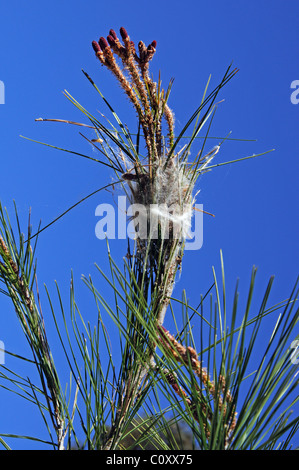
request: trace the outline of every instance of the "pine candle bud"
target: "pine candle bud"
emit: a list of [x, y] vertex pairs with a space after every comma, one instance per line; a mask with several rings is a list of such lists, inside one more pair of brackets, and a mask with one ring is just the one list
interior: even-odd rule
[[99, 42], [99, 44], [101, 48], [103, 51], [107, 48], [109, 48], [108, 42], [107, 41], [104, 37], [100, 37]]
[[138, 44], [139, 54], [141, 63], [145, 61], [147, 49], [145, 45], [141, 40]]
[[120, 28], [120, 32], [122, 39], [125, 41], [128, 37], [129, 39], [129, 36], [125, 28], [123, 27]]
[[118, 39], [116, 34], [114, 30], [112, 29], [110, 29], [109, 34], [109, 35], [113, 37], [114, 40], [117, 40]]
[[101, 49], [99, 43], [95, 41], [92, 41], [92, 46], [95, 52], [95, 53], [100, 52], [101, 52]]
[[108, 35], [107, 38], [107, 40], [109, 44], [111, 47], [115, 46], [115, 39], [112, 35]]

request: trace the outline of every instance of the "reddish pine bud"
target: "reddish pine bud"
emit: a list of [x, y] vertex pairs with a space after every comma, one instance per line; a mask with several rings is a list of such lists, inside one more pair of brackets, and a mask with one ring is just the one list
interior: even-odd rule
[[108, 35], [107, 38], [109, 44], [112, 48], [115, 44], [115, 39], [112, 35]]
[[117, 36], [114, 30], [112, 29], [110, 29], [109, 34], [111, 36], [116, 40], [117, 40]]
[[107, 48], [109, 48], [109, 46], [105, 38], [104, 37], [100, 37], [99, 42], [99, 44], [101, 48], [103, 51]]
[[148, 45], [147, 50], [148, 51], [154, 52], [154, 49], [156, 49], [157, 42], [155, 41], [152, 42], [152, 43]]
[[92, 46], [95, 52], [96, 53], [100, 51], [101, 51], [100, 44], [99, 46], [98, 42], [94, 41], [92, 41]]
[[123, 40], [124, 40], [129, 37], [127, 32], [125, 28], [121, 27], [120, 29], [120, 33]]
[[100, 36], [99, 43], [100, 45], [102, 50], [105, 51], [103, 50], [107, 49], [107, 46], [109, 49], [109, 45], [105, 38], [101, 37]]

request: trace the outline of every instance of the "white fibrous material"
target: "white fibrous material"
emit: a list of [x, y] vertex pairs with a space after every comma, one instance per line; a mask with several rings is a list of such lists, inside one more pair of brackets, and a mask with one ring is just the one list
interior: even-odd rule
[[172, 158], [165, 166], [165, 161], [160, 161], [158, 165], [154, 168], [151, 179], [148, 174], [144, 175], [134, 181], [128, 182], [132, 195], [132, 203], [131, 210], [135, 221], [136, 235], [141, 239], [146, 239], [150, 235], [151, 240], [156, 238], [182, 240], [186, 238], [191, 227], [192, 207], [192, 184], [186, 175], [183, 167]]
[[172, 231], [172, 238], [178, 239], [180, 238], [185, 239], [191, 227], [192, 206], [190, 182], [186, 176], [182, 167], [177, 163], [172, 160], [167, 164], [166, 169], [161, 163], [155, 173], [154, 189], [155, 203], [151, 208], [151, 215], [157, 216], [161, 225], [162, 233], [165, 233], [165, 239], [171, 229]]

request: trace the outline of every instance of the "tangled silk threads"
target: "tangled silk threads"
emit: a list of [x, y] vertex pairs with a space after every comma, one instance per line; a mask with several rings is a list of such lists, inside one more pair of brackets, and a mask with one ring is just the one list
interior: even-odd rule
[[133, 218], [137, 237], [142, 240], [150, 239], [155, 240], [159, 238], [163, 240], [175, 240], [182, 241], [187, 237], [191, 227], [192, 209], [192, 186], [181, 165], [172, 159], [165, 165], [162, 159], [159, 163], [153, 170], [151, 179], [148, 174], [134, 175], [134, 180], [128, 181], [131, 192], [131, 215]]

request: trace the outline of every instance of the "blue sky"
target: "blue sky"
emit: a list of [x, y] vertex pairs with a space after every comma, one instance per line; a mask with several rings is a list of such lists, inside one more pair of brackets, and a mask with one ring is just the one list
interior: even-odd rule
[[[134, 42], [157, 40], [157, 51], [151, 69], [156, 79], [160, 70], [165, 88], [171, 78], [175, 79], [169, 103], [175, 113], [177, 130], [182, 127], [199, 103], [207, 81], [211, 74], [211, 88], [218, 83], [231, 61], [240, 71], [220, 94], [225, 101], [219, 106], [212, 127], [211, 136], [224, 137], [231, 131], [234, 139], [253, 139], [253, 142], [226, 141], [217, 156], [217, 163], [276, 149], [267, 155], [240, 163], [217, 168], [200, 179], [198, 202], [216, 217], [204, 216], [203, 247], [197, 252], [187, 252], [184, 258], [183, 273], [175, 292], [178, 297], [185, 286], [191, 305], [197, 305], [201, 293], [205, 293], [212, 283], [212, 265], [219, 271], [220, 263], [219, 251], [223, 250], [228, 290], [233, 291], [236, 279], [240, 277], [240, 295], [246, 296], [253, 264], [259, 267], [256, 288], [256, 306], [260, 302], [270, 276], [276, 275], [270, 303], [274, 304], [288, 297], [298, 273], [298, 207], [299, 105], [291, 103], [291, 82], [299, 80], [298, 27], [299, 3], [293, 0], [253, 1], [164, 1], [158, 3], [132, 0], [128, 2], [79, 1], [25, 2], [10, 0], [1, 7], [0, 79], [5, 84], [5, 104], [0, 104], [1, 202], [12, 215], [14, 198], [25, 229], [29, 207], [32, 207], [32, 222], [36, 226], [40, 219], [46, 224], [74, 203], [94, 190], [112, 181], [109, 170], [94, 163], [22, 139], [19, 135], [93, 155], [89, 144], [80, 137], [76, 128], [62, 124], [34, 122], [37, 117], [82, 120], [80, 114], [61, 93], [65, 88], [91, 112], [103, 111], [102, 104], [81, 71], [88, 72], [125, 122], [134, 128], [135, 117], [129, 103], [106, 69], [101, 67], [91, 48], [91, 41], [107, 35], [110, 28], [117, 30], [124, 25]], [[41, 287], [45, 282], [53, 293], [56, 279], [67, 300], [71, 267], [78, 285], [82, 274], [95, 273], [94, 262], [107, 269], [106, 244], [95, 237], [95, 208], [99, 203], [111, 201], [111, 193], [100, 193], [71, 212], [40, 236], [38, 251], [39, 279]], [[37, 434], [41, 422], [13, 396], [1, 391], [1, 432]], [[0, 298], [0, 338], [8, 349], [21, 354], [26, 347], [12, 309], [6, 298]], [[125, 245], [115, 240], [110, 246], [117, 261], [125, 254]], [[274, 326], [275, 318], [265, 322], [265, 334]], [[86, 290], [79, 288], [82, 303], [87, 302]], [[7, 367], [14, 367], [7, 358]], [[31, 430], [27, 428], [29, 415]], [[211, 141], [211, 147], [220, 141]]]

